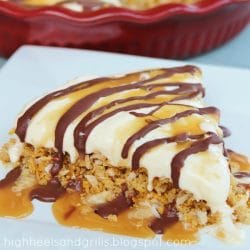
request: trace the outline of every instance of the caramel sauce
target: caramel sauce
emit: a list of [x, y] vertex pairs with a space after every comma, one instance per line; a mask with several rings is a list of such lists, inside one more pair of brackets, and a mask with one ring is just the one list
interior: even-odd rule
[[[53, 203], [52, 211], [56, 219], [60, 224], [71, 227], [76, 227], [89, 229], [129, 236], [143, 238], [152, 238], [156, 235], [148, 226], [153, 218], [145, 219], [130, 219], [128, 214], [134, 210], [131, 208], [120, 214], [113, 220], [109, 220], [102, 217], [95, 213], [92, 208], [86, 206], [84, 207], [81, 205], [80, 194], [76, 192], [73, 193], [65, 193]], [[36, 186], [19, 192], [13, 192], [13, 183], [9, 183], [6, 181], [6, 185], [0, 188], [0, 217], [20, 218], [25, 217], [31, 214], [33, 210], [33, 206], [31, 202], [31, 197], [30, 195]], [[194, 231], [187, 231], [182, 227], [181, 223], [176, 223], [168, 227], [163, 235], [163, 239], [169, 241], [174, 241], [178, 240], [184, 243], [197, 242], [198, 238], [196, 236]], [[5, 180], [9, 180], [12, 178], [6, 177]], [[12, 173], [13, 177], [14, 173]]]
[[134, 220], [128, 219], [128, 214], [130, 210], [124, 212], [117, 217], [117, 221], [111, 221], [103, 218], [98, 215], [92, 211], [88, 212], [89, 208], [86, 206], [86, 214], [84, 214], [84, 208], [80, 207], [80, 198], [78, 193], [74, 193], [72, 194], [67, 194], [62, 197], [55, 202], [52, 207], [53, 213], [55, 217], [59, 223], [66, 226], [83, 228], [124, 235], [143, 238], [153, 238], [155, 234], [148, 226], [149, 221], [145, 220]]
[[250, 172], [250, 158], [244, 155], [239, 154], [230, 150], [228, 150], [229, 155], [229, 159], [230, 165], [234, 168], [238, 168], [239, 172], [240, 171]]
[[182, 112], [186, 110], [194, 109], [195, 108], [185, 106], [177, 105], [164, 105], [166, 106], [162, 106], [160, 109], [153, 113], [153, 116], [159, 119], [168, 118], [173, 116], [180, 112]]
[[[138, 220], [140, 219], [129, 219], [128, 216], [132, 209], [130, 209], [124, 212], [117, 217], [117, 221], [111, 221], [103, 218], [96, 214], [88, 207], [85, 208], [80, 205], [80, 195], [77, 193], [68, 193], [63, 196], [53, 203], [52, 210], [57, 222], [65, 226], [82, 228], [129, 236], [150, 239], [156, 235], [148, 226], [150, 219]], [[29, 197], [30, 189], [26, 189], [20, 193], [16, 193], [12, 191], [12, 187], [9, 186], [0, 190], [0, 217], [22, 218], [31, 214], [34, 209]], [[168, 241], [180, 241], [184, 244], [194, 243], [198, 241], [197, 231], [192, 230], [188, 231], [183, 228], [182, 224], [179, 222], [172, 225], [164, 231], [163, 240]]]
[[21, 218], [25, 217], [29, 215], [33, 212], [33, 206], [29, 198], [29, 195], [30, 189], [28, 189], [24, 190], [19, 193], [14, 192], [12, 191], [12, 187], [11, 185], [0, 189], [0, 217]]
[[[153, 238], [155, 234], [148, 226], [151, 219], [140, 220], [128, 218], [128, 215], [131, 211], [131, 209], [124, 212], [117, 217], [117, 221], [112, 221], [102, 218], [87, 207], [84, 210], [84, 207], [80, 206], [80, 197], [78, 193], [68, 193], [56, 201], [53, 205], [52, 210], [57, 222], [65, 226], [82, 228], [101, 231], [111, 233], [135, 237], [144, 238]], [[196, 243], [199, 239], [196, 230], [185, 230], [181, 223], [177, 222], [165, 230], [164, 234], [162, 239], [166, 241], [181, 241], [182, 244]]]
[[183, 244], [193, 244], [199, 242], [198, 231], [193, 229], [188, 230], [184, 229], [183, 223], [177, 222], [165, 230], [162, 239], [165, 241], [173, 242], [177, 242]]
[[183, 118], [171, 124], [171, 130], [172, 130], [171, 134], [176, 135], [184, 133], [185, 133], [187, 130], [190, 135], [195, 135], [204, 133], [205, 132], [201, 129], [200, 125], [204, 119], [203, 117], [192, 116], [188, 116], [188, 117]]
[[[102, 218], [87, 207], [85, 208], [81, 206], [79, 193], [67, 193], [57, 200], [53, 205], [53, 214], [59, 223], [66, 226], [84, 228], [118, 234], [144, 238], [153, 238], [155, 234], [152, 231], [148, 226], [150, 220], [144, 220], [128, 219], [128, 215], [131, 209], [119, 215], [117, 221], [112, 221]], [[27, 189], [17, 193], [12, 191], [13, 183], [12, 185], [8, 185], [0, 189], [0, 216], [3, 217], [20, 218], [25, 217], [31, 214], [34, 209], [29, 196], [31, 189]], [[179, 241], [189, 243], [196, 243], [199, 239], [195, 230], [185, 230], [180, 222], [178, 222], [170, 226], [164, 231], [163, 240], [170, 241]], [[233, 164], [237, 164], [241, 171], [250, 171], [250, 163], [249, 158], [240, 154], [230, 151], [229, 152], [229, 159]]]

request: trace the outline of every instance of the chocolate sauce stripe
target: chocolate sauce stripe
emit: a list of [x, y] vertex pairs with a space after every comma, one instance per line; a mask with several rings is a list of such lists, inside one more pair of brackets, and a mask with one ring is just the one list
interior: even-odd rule
[[[92, 119], [101, 114], [106, 110], [117, 105], [130, 102], [131, 101], [135, 101], [146, 100], [154, 98], [158, 96], [160, 96], [168, 94], [168, 92], [163, 90], [146, 95], [147, 96], [135, 96], [123, 99], [116, 100], [106, 105], [96, 109], [88, 113], [79, 123], [75, 129], [74, 133], [74, 137], [77, 138], [79, 135], [84, 133], [85, 128], [87, 124], [91, 122]], [[172, 99], [173, 100], [168, 101], [170, 105], [180, 105], [189, 107], [193, 108], [193, 107], [189, 105], [170, 103], [174, 100], [177, 100], [176, 98]], [[186, 98], [192, 98], [192, 97], [197, 95], [196, 91], [193, 95], [188, 94], [188, 95], [177, 99], [179, 100]], [[166, 101], [160, 104], [162, 105], [157, 104], [159, 110], [163, 105], [166, 105]], [[138, 113], [132, 113], [136, 116], [143, 116]], [[157, 110], [154, 110], [147, 115], [149, 115], [155, 112]]]
[[28, 126], [30, 120], [48, 103], [56, 98], [59, 98], [68, 94], [74, 92], [81, 90], [88, 87], [92, 84], [102, 82], [108, 78], [99, 78], [97, 79], [91, 80], [86, 82], [82, 82], [76, 85], [71, 86], [65, 89], [62, 89], [51, 93], [45, 96], [39, 100], [26, 110], [24, 114], [18, 118], [17, 125], [15, 133], [19, 136], [19, 139], [23, 142], [25, 139], [26, 133]]
[[54, 202], [66, 192], [65, 188], [62, 187], [61, 184], [58, 179], [52, 179], [46, 184], [48, 185], [40, 185], [31, 190], [30, 194], [29, 195], [30, 200], [36, 199], [40, 201], [47, 202]]
[[182, 134], [181, 134], [171, 137], [156, 139], [145, 143], [138, 147], [133, 154], [132, 159], [132, 169], [134, 170], [138, 169], [140, 165], [140, 161], [143, 156], [144, 155], [148, 152], [154, 148], [159, 146], [165, 143], [182, 142], [188, 140], [186, 139], [195, 140], [200, 139], [204, 137], [207, 134], [192, 135], [186, 134], [188, 133], [184, 133]]
[[234, 177], [239, 178], [239, 179], [242, 178], [250, 178], [250, 172], [246, 172], [240, 171], [241, 172], [237, 172], [233, 173]]
[[87, 110], [90, 107], [99, 99], [122, 91], [134, 89], [140, 86], [142, 84], [140, 83], [134, 83], [134, 84], [118, 86], [119, 87], [108, 88], [102, 89], [98, 91], [84, 97], [78, 101], [67, 111], [63, 115], [58, 122], [56, 127], [55, 134], [55, 147], [59, 150], [57, 151], [62, 152], [63, 138], [66, 130], [69, 124], [74, 121], [77, 117]]
[[163, 234], [165, 229], [169, 226], [175, 223], [179, 220], [178, 213], [177, 211], [175, 202], [173, 202], [165, 206], [163, 213], [160, 218], [156, 218], [150, 223], [149, 227], [157, 234]]
[[185, 117], [189, 116], [193, 114], [198, 114], [202, 115], [207, 114], [218, 113], [219, 111], [217, 108], [213, 107], [208, 107], [206, 108], [201, 108], [197, 110], [188, 110], [178, 113], [175, 115], [171, 117], [155, 121], [150, 123], [141, 129], [130, 137], [129, 137], [124, 146], [122, 152], [122, 156], [123, 158], [127, 158], [128, 156], [129, 150], [133, 143], [137, 140], [143, 137], [150, 132], [155, 129], [163, 125], [174, 122], [179, 119]]
[[189, 107], [191, 109], [195, 109], [195, 107], [190, 105], [175, 103], [173, 101], [175, 98], [166, 102], [162, 102], [162, 103], [158, 105], [159, 106], [150, 112], [146, 114], [145, 113], [141, 113], [134, 111], [136, 112], [131, 112], [129, 113], [137, 117], [143, 117], [152, 115], [153, 116], [155, 112], [156, 112], [166, 105], [170, 105], [174, 106], [172, 105], [178, 106]]
[[[198, 89], [198, 91], [194, 91], [193, 93], [190, 93], [186, 95], [181, 95], [176, 97], [171, 100], [171, 102], [179, 101], [184, 100], [191, 99], [196, 97], [201, 93]], [[204, 93], [202, 96], [204, 97]]]
[[[144, 96], [145, 95], [139, 96], [135, 96], [122, 99], [120, 99], [113, 101], [110, 103], [104, 106], [90, 112], [84, 117], [80, 123], [81, 123], [81, 127], [88, 122], [90, 121], [88, 120], [94, 117], [94, 116], [99, 114], [103, 112], [103, 110], [105, 110], [114, 106], [118, 104], [120, 104], [132, 101], [141, 100], [145, 100], [154, 98], [158, 96], [169, 95], [173, 94], [174, 95], [181, 95], [180, 93], [176, 92], [176, 90], [171, 91], [163, 90], [159, 90], [161, 91], [157, 91]], [[197, 92], [195, 88], [195, 91], [187, 94], [184, 97], [180, 96], [175, 97], [171, 100], [169, 102], [177, 100], [186, 99], [192, 98], [200, 93], [200, 90], [197, 90]], [[182, 84], [183, 83], [171, 83], [172, 86], [178, 86]], [[169, 83], [164, 83], [160, 85], [164, 85], [163, 86], [169, 85]], [[153, 87], [152, 89], [156, 87], [152, 85]], [[186, 83], [189, 85], [190, 85], [190, 83]]]
[[90, 112], [81, 120], [76, 129], [77, 130], [79, 131], [80, 129], [83, 131], [88, 123], [92, 121], [91, 120], [97, 116], [102, 114], [104, 111], [109, 109], [117, 105], [130, 102], [132, 101], [136, 101], [152, 99], [158, 96], [167, 94], [166, 91], [159, 91], [147, 95], [145, 96], [135, 96], [123, 99], [119, 99], [112, 102], [108, 104], [98, 108]]
[[[137, 111], [131, 111], [130, 114], [137, 117], [144, 117], [151, 116], [161, 108], [162, 108], [162, 107], [161, 103], [160, 105], [157, 106], [159, 107], [157, 107], [148, 113], [141, 113]], [[167, 103], [166, 105], [168, 105]]]
[[1, 180], [0, 181], [0, 188], [4, 188], [12, 184], [18, 179], [21, 174], [22, 170], [21, 171], [21, 167], [15, 167], [15, 168], [8, 172], [6, 176]]
[[[63, 140], [63, 136], [69, 124], [72, 122], [80, 115], [84, 112], [95, 103], [98, 99], [109, 96], [113, 94], [125, 91], [139, 88], [145, 84], [145, 81], [140, 81], [142, 82], [137, 82], [132, 84], [128, 84], [111, 88], [110, 87], [108, 88], [102, 89], [89, 95], [84, 97], [75, 103], [60, 119], [57, 124], [55, 134], [55, 147], [59, 150], [57, 151], [62, 152]], [[176, 86], [180, 86], [180, 89], [189, 85], [189, 83], [185, 83], [185, 85], [182, 83], [162, 83], [161, 86], [166, 86], [170, 84], [172, 84]], [[175, 90], [174, 90], [167, 92], [170, 94], [175, 93], [173, 94], [179, 93]], [[154, 88], [154, 84], [150, 85], [146, 86]], [[194, 85], [191, 85], [191, 89], [192, 87]]]
[[[82, 82], [78, 84], [69, 87], [65, 89], [59, 90], [51, 93], [42, 98], [26, 110], [22, 116], [20, 116], [17, 122], [16, 133], [19, 137], [22, 142], [24, 142], [26, 134], [27, 129], [30, 121], [36, 113], [52, 100], [60, 97], [66, 95], [71, 92], [81, 90], [87, 88], [96, 84], [103, 83], [103, 81], [114, 81], [121, 80], [121, 77], [105, 78], [101, 77], [103, 78], [99, 78]], [[162, 77], [168, 78], [177, 73], [183, 73], [187, 72], [193, 74], [199, 70], [197, 67], [188, 65], [186, 66], [167, 69], [159, 69], [159, 71], [163, 71], [163, 73], [144, 81], [149, 81], [156, 80]], [[135, 75], [151, 72], [154, 70], [146, 70], [141, 72], [134, 72], [123, 76], [124, 81], [126, 81], [126, 78]]]
[[223, 137], [225, 138], [231, 136], [231, 132], [228, 128], [223, 126], [219, 126], [221, 129], [223, 133]]
[[75, 130], [74, 132], [74, 136], [75, 146], [79, 152], [84, 153], [86, 153], [86, 142], [88, 137], [93, 129], [100, 123], [109, 118], [122, 111], [128, 111], [141, 108], [145, 108], [157, 106], [159, 105], [159, 103], [155, 104], [143, 103], [139, 103], [135, 104], [127, 106], [120, 108], [117, 109], [105, 114], [92, 122], [85, 127], [83, 131], [82, 128], [78, 126]]
[[177, 189], [179, 186], [179, 179], [181, 170], [184, 165], [185, 161], [190, 155], [200, 153], [198, 152], [203, 152], [207, 150], [211, 144], [219, 144], [223, 143], [223, 141], [220, 137], [215, 134], [212, 134], [211, 136], [203, 140], [194, 142], [189, 148], [185, 149], [177, 154], [172, 160], [171, 165], [171, 177], [174, 185]]
[[127, 198], [124, 191], [118, 197], [111, 201], [98, 206], [95, 210], [96, 211], [94, 212], [102, 217], [106, 218], [110, 215], [118, 215], [130, 208], [133, 204], [133, 202], [132, 198]]
[[180, 82], [175, 83], [169, 82], [163, 82], [161, 83], [156, 83], [149, 85], [143, 85], [146, 87], [144, 87], [145, 89], [150, 91], [154, 88], [163, 87], [167, 86], [168, 87], [172, 87], [176, 86], [180, 87], [172, 90], [169, 90], [169, 94], [175, 94], [180, 95], [187, 94], [195, 92], [198, 92], [203, 94], [204, 89], [200, 83], [196, 83]]

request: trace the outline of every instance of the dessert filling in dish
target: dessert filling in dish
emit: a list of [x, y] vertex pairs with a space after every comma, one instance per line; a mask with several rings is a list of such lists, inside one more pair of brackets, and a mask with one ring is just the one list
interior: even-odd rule
[[205, 106], [203, 99], [205, 91], [201, 83], [201, 72], [196, 66], [182, 66], [184, 67], [152, 69], [123, 75], [85, 80], [75, 80], [62, 88], [46, 95], [29, 105], [19, 114], [14, 129], [10, 131], [10, 141], [4, 145], [0, 151], [0, 158], [8, 173], [0, 182], [0, 216], [18, 218], [27, 216], [33, 212], [32, 200], [36, 199], [43, 202], [52, 202], [53, 214], [60, 224], [143, 238], [152, 238], [157, 234], [162, 234], [165, 240], [185, 239], [197, 243], [199, 229], [206, 228], [217, 237], [228, 242], [239, 242], [245, 237], [240, 225], [250, 223], [249, 181], [250, 175], [250, 163], [248, 158], [226, 149], [222, 138], [231, 135], [227, 129], [219, 125], [220, 112], [217, 108]]
[[[174, 3], [181, 4], [192, 4], [198, 2], [202, 0], [6, 0], [8, 1], [20, 4], [27, 7], [40, 7], [57, 5], [71, 10], [79, 12], [83, 11], [90, 10], [94, 11], [102, 8], [113, 7], [122, 7], [137, 10], [143, 10], [155, 7], [164, 4]], [[5, 0], [0, 0], [1, 1], [7, 1]]]

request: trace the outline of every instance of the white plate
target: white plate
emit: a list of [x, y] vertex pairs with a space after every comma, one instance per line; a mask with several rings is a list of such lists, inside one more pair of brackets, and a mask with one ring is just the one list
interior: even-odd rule
[[[15, 117], [26, 103], [78, 76], [91, 75], [98, 76], [121, 73], [148, 68], [176, 66], [186, 64], [185, 62], [155, 59], [91, 51], [30, 46], [24, 46], [15, 53], [0, 72], [0, 145], [8, 139], [8, 130], [12, 127]], [[144, 240], [78, 229], [68, 228], [58, 225], [52, 215], [49, 204], [35, 202], [35, 211], [30, 217], [20, 220], [0, 219], [0, 249], [43, 249], [101, 249], [105, 248], [124, 249], [130, 248], [139, 249], [149, 249], [170, 248], [169, 244], [161, 242], [159, 238], [152, 240]], [[207, 104], [219, 107], [222, 112], [222, 123], [231, 129], [233, 135], [226, 140], [227, 147], [246, 154], [250, 155], [250, 81], [250, 71], [248, 70], [203, 65], [199, 65], [204, 72], [204, 84], [207, 89], [207, 94], [206, 98]], [[250, 242], [250, 231], [248, 227], [246, 242], [240, 246], [228, 246], [205, 234], [197, 245], [190, 246], [173, 246], [177, 249], [203, 250], [248, 249]]]

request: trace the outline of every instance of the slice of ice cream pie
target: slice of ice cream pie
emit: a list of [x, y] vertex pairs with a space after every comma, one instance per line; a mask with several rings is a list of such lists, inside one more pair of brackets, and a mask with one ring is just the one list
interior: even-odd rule
[[[12, 165], [13, 169], [0, 183], [0, 200], [4, 197], [1, 192], [11, 186], [11, 193], [26, 195], [28, 200], [37, 199], [41, 201], [54, 202], [53, 211], [59, 223], [70, 226], [76, 226], [139, 237], [153, 237], [155, 233], [164, 235], [167, 240], [170, 229], [195, 233], [200, 229], [209, 226], [214, 234], [225, 240], [234, 242], [242, 239], [243, 233], [238, 227], [238, 223], [250, 223], [249, 198], [249, 187], [246, 183], [249, 176], [250, 168], [245, 159], [247, 167], [243, 170], [239, 167], [242, 160], [236, 153], [226, 150], [223, 139], [227, 131], [219, 125], [220, 113], [217, 108], [205, 106], [203, 100], [205, 92], [201, 82], [201, 71], [193, 65], [173, 68], [160, 68], [111, 77], [103, 77], [72, 84], [62, 89], [49, 93], [31, 104], [19, 116], [11, 140], [0, 150], [0, 159], [4, 162]], [[10, 216], [0, 210], [0, 214]], [[24, 216], [23, 212], [18, 216]]]

